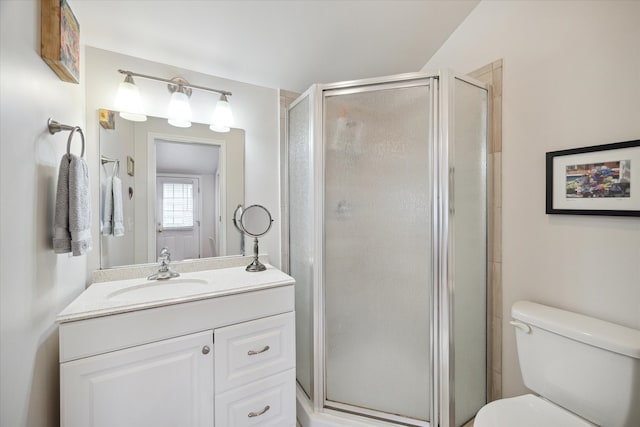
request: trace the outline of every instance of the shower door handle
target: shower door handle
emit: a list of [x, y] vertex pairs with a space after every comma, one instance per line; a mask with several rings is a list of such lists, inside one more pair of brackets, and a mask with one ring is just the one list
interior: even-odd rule
[[454, 215], [455, 213], [455, 209], [454, 202], [455, 198], [454, 191], [454, 182], [455, 168], [450, 166], [449, 171], [448, 195], [449, 197], [449, 211], [450, 215]]

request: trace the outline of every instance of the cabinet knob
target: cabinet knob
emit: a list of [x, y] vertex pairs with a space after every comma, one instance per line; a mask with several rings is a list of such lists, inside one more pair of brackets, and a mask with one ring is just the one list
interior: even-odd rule
[[202, 353], [206, 355], [207, 354], [211, 351], [210, 350], [209, 346], [204, 346], [202, 349]]

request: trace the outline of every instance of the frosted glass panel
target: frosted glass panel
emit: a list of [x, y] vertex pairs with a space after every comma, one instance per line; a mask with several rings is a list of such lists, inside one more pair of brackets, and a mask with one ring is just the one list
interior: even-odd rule
[[289, 109], [288, 132], [289, 138], [288, 142], [289, 222], [289, 233], [290, 275], [296, 280], [295, 293], [296, 339], [296, 378], [304, 390], [312, 399], [313, 351], [313, 278], [312, 274], [313, 262], [312, 256], [313, 240], [313, 215], [312, 194], [313, 173], [310, 161], [310, 99], [307, 97]]
[[371, 90], [357, 93], [325, 96], [324, 142], [325, 146], [325, 350], [326, 400], [423, 420], [429, 420], [429, 368], [430, 294], [431, 284], [430, 261], [430, 183], [428, 134], [429, 116], [429, 86]]
[[486, 149], [487, 91], [456, 79], [454, 89], [453, 118], [454, 122], [453, 163], [455, 168], [454, 179], [454, 200], [453, 229], [455, 294], [453, 307], [454, 329], [455, 426], [466, 424], [486, 402], [486, 253]]

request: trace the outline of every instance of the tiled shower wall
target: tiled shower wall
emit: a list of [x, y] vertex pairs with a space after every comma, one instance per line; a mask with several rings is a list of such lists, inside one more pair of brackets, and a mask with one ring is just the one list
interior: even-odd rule
[[502, 60], [498, 60], [468, 74], [472, 77], [490, 85], [490, 92], [489, 115], [490, 119], [488, 153], [488, 264], [487, 268], [488, 274], [487, 320], [488, 330], [487, 357], [488, 381], [488, 397], [490, 402], [502, 397], [502, 249], [501, 241], [502, 237], [502, 205], [501, 201], [502, 173], [502, 87], [503, 65]]

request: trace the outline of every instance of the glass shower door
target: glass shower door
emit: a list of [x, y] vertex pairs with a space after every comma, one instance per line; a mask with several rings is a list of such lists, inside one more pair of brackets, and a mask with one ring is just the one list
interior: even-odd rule
[[289, 228], [289, 274], [296, 279], [295, 294], [296, 338], [296, 378], [302, 389], [313, 400], [313, 360], [314, 338], [313, 291], [313, 179], [311, 124], [312, 116], [311, 111], [312, 96], [307, 93], [291, 106], [288, 113], [287, 176]]
[[431, 151], [430, 147], [431, 105], [429, 79], [401, 83], [324, 91], [325, 206], [324, 211], [324, 288], [325, 407], [423, 426], [430, 419], [431, 385], [430, 327], [432, 282], [431, 263]]

